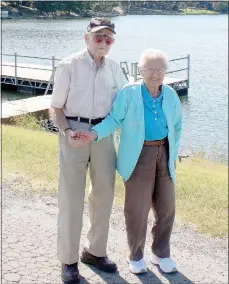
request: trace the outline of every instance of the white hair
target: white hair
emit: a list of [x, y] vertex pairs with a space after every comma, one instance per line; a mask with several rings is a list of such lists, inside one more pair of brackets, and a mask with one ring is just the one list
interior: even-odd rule
[[164, 52], [160, 50], [154, 49], [151, 48], [144, 51], [141, 55], [138, 65], [140, 68], [144, 66], [147, 61], [148, 60], [155, 59], [159, 59], [163, 60], [164, 64], [167, 70], [169, 64], [169, 60], [167, 54]]

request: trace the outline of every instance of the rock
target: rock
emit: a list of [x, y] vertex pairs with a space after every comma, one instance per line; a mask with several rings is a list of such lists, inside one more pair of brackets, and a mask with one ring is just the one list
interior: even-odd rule
[[20, 280], [21, 279], [20, 275], [13, 273], [9, 274], [5, 274], [3, 278], [5, 278], [3, 279], [11, 283], [11, 282], [16, 283], [18, 283]]

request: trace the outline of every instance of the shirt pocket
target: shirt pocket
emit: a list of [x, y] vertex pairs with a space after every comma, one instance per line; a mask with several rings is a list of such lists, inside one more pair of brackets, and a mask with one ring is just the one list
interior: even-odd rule
[[112, 99], [112, 104], [113, 102], [114, 101], [119, 90], [118, 86], [116, 82], [115, 77], [116, 75], [112, 73], [112, 69], [110, 66], [107, 68], [105, 68], [104, 73], [105, 71], [104, 76], [107, 78], [106, 83], [106, 88]]
[[74, 92], [80, 90], [80, 91], [85, 90], [85, 89], [87, 86], [86, 81], [85, 83], [85, 78], [81, 78], [81, 76], [77, 77], [72, 77], [71, 79], [70, 86], [70, 90]]

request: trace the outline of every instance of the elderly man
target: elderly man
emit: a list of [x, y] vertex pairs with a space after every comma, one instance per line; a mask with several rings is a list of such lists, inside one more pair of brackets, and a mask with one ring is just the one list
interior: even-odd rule
[[74, 139], [78, 129], [88, 130], [93, 126], [102, 121], [108, 114], [118, 90], [122, 88], [126, 80], [118, 64], [105, 56], [114, 42], [115, 26], [111, 21], [105, 18], [93, 18], [89, 24], [85, 36], [86, 48], [68, 57], [61, 62], [56, 71], [51, 105], [54, 111], [55, 121], [60, 130], [59, 141], [59, 176], [58, 199], [59, 206], [58, 225], [58, 258], [61, 262], [61, 272], [62, 280], [67, 283], [78, 282], [80, 278], [78, 267], [78, 254], [82, 223], [87, 169], [90, 168], [91, 188], [88, 199], [90, 226], [83, 252], [81, 258], [82, 262], [93, 265], [102, 270], [111, 273], [117, 270], [116, 264], [107, 258], [106, 250], [109, 226], [109, 221], [113, 200], [114, 193], [116, 158], [113, 136], [109, 136], [97, 143], [88, 144], [81, 148], [76, 147], [80, 142]]
[[168, 63], [167, 54], [158, 50], [149, 49], [143, 53], [139, 62], [140, 71], [143, 77], [143, 82], [138, 82], [126, 85], [118, 94], [111, 112], [103, 122], [92, 128], [90, 132], [81, 132], [77, 138], [86, 141], [101, 141], [112, 133], [117, 128], [121, 128], [121, 133], [117, 164], [117, 170], [123, 178], [126, 192], [125, 199], [125, 217], [128, 243], [130, 252], [129, 257], [129, 268], [132, 273], [146, 273], [147, 269], [144, 259], [144, 250], [147, 228], [147, 221], [150, 208], [152, 207], [155, 214], [155, 223], [152, 228], [153, 240], [151, 251], [151, 262], [159, 266], [163, 272], [168, 273], [177, 271], [176, 264], [170, 257], [170, 240], [175, 214], [175, 193], [174, 189], [175, 175], [175, 162], [177, 158], [182, 126], [182, 115], [180, 101], [175, 91], [163, 83]]

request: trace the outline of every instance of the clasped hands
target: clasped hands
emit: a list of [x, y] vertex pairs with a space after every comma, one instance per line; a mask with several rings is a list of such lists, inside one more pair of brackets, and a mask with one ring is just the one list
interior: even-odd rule
[[79, 130], [77, 131], [76, 131], [71, 130], [67, 131], [66, 135], [68, 139], [69, 143], [71, 146], [76, 148], [84, 146], [90, 142], [95, 140], [97, 138], [94, 131]]

